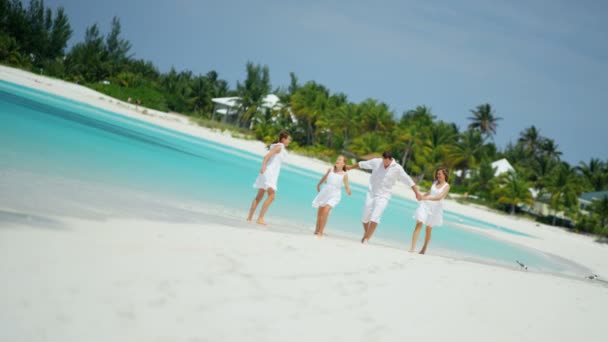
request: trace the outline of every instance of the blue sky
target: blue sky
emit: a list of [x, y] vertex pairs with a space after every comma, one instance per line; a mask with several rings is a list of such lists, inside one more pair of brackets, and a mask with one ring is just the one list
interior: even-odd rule
[[515, 141], [524, 128], [535, 125], [543, 135], [556, 140], [565, 160], [575, 164], [582, 160], [586, 162], [592, 157], [608, 159], [606, 132], [608, 128], [608, 110], [604, 102], [608, 97], [608, 20], [608, 2], [585, 0], [575, 2], [562, 0], [498, 1], [471, 0], [457, 1], [279, 1], [113, 0], [95, 1], [73, 0], [46, 0], [50, 7], [64, 6], [74, 29], [73, 43], [82, 40], [87, 26], [97, 22], [106, 34], [113, 16], [119, 16], [123, 27], [123, 36], [132, 42], [135, 57], [151, 60], [164, 72], [172, 66], [201, 74], [214, 69], [233, 86], [245, 77], [245, 62], [250, 61], [269, 65], [273, 86], [287, 86], [292, 70], [301, 81], [314, 80], [329, 87], [333, 92], [344, 92], [352, 102], [374, 97], [386, 103], [398, 114], [419, 105], [428, 105], [439, 119], [467, 127], [469, 110], [488, 101], [502, 118], [495, 141], [501, 149], [510, 141]]

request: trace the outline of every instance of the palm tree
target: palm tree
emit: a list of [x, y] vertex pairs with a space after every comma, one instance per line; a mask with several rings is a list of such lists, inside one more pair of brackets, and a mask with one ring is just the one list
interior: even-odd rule
[[318, 84], [313, 81], [310, 81], [297, 89], [295, 93], [291, 97], [291, 101], [290, 105], [300, 125], [302, 125], [306, 134], [306, 144], [311, 145], [315, 143], [316, 139], [315, 132], [318, 118], [325, 112], [327, 106], [329, 95], [329, 91], [322, 85]]
[[328, 99], [326, 110], [322, 112], [317, 121], [317, 127], [326, 135], [327, 139], [326, 145], [333, 149], [334, 146], [334, 136], [341, 136], [344, 131], [348, 129], [349, 123], [353, 121], [345, 115], [344, 116], [347, 102], [347, 96], [341, 92], [330, 96]]
[[483, 136], [490, 137], [496, 134], [496, 128], [498, 125], [498, 121], [502, 120], [502, 118], [495, 116], [496, 114], [489, 103], [484, 104], [480, 105], [476, 108], [471, 110], [472, 115], [468, 119], [472, 121], [469, 125], [469, 129], [478, 129]]
[[588, 164], [581, 161], [577, 167], [577, 169], [584, 177], [585, 181], [588, 185], [593, 191], [601, 191], [605, 189], [608, 185], [608, 177], [606, 177], [606, 169], [608, 165], [600, 160], [595, 158], [591, 158]]
[[244, 127], [249, 127], [252, 119], [257, 110], [262, 104], [264, 97], [270, 92], [271, 88], [269, 70], [268, 66], [247, 62], [246, 67], [246, 78], [244, 83], [237, 82], [237, 92], [240, 98], [239, 102], [241, 109], [239, 112], [239, 117], [237, 121]]
[[385, 103], [379, 102], [374, 99], [367, 99], [359, 104], [362, 116], [361, 119], [361, 125], [365, 131], [379, 131], [386, 132], [390, 131], [394, 122], [393, 119], [393, 114]]
[[433, 121], [435, 117], [432, 113], [430, 108], [425, 106], [417, 106], [416, 109], [407, 111], [403, 116], [399, 124], [394, 132], [396, 145], [400, 147], [403, 151], [401, 164], [405, 166], [409, 159], [412, 153], [412, 150], [423, 146], [426, 142], [426, 138], [430, 129], [433, 125]]
[[207, 78], [203, 76], [198, 76], [192, 80], [191, 89], [187, 102], [194, 113], [202, 114], [205, 112], [209, 113], [211, 109], [212, 104], [211, 100], [212, 92], [212, 87]]
[[372, 153], [378, 153], [384, 151], [388, 147], [388, 143], [384, 137], [380, 134], [376, 132], [367, 132], [358, 137], [354, 139], [350, 146], [351, 150], [355, 153], [359, 155], [364, 155]]
[[20, 65], [22, 57], [19, 51], [20, 48], [15, 38], [7, 35], [0, 35], [0, 61], [4, 61], [12, 65]]
[[214, 98], [227, 96], [229, 91], [228, 82], [224, 80], [219, 78], [219, 74], [215, 71], [211, 69], [205, 76], [211, 86], [212, 96]]
[[333, 118], [333, 123], [332, 123], [336, 130], [336, 132], [342, 134], [343, 144], [343, 148], [348, 148], [350, 141], [351, 137], [356, 134], [357, 124], [360, 119], [360, 113], [359, 106], [354, 103], [346, 102], [338, 107], [335, 111]]
[[531, 174], [529, 178], [533, 183], [536, 190], [541, 194], [544, 190], [548, 183], [552, 173], [555, 167], [559, 165], [557, 161], [544, 155], [531, 159], [530, 168]]
[[519, 137], [518, 142], [524, 145], [528, 151], [533, 154], [537, 154], [536, 153], [540, 146], [543, 139], [538, 131], [534, 125], [528, 128], [521, 132]]
[[601, 198], [601, 199], [593, 201], [591, 205], [591, 210], [598, 215], [600, 221], [600, 225], [603, 229], [604, 228], [608, 225], [608, 196], [605, 196]]
[[438, 121], [432, 125], [428, 131], [428, 135], [422, 140], [422, 146], [416, 154], [416, 160], [417, 164], [422, 165], [421, 176], [425, 176], [427, 172], [431, 172], [440, 166], [447, 166], [451, 168], [454, 166], [451, 159], [449, 157], [452, 150], [453, 146], [457, 141], [458, 137], [457, 129], [453, 124], [449, 124], [442, 121]]
[[469, 129], [461, 134], [459, 141], [454, 145], [450, 152], [449, 157], [454, 166], [455, 167], [460, 169], [462, 173], [459, 179], [459, 183], [462, 184], [467, 174], [468, 170], [476, 166], [478, 161], [484, 156], [482, 155], [483, 149], [483, 139], [480, 132], [476, 130]]
[[[576, 213], [579, 208], [578, 200], [583, 188], [581, 180], [576, 172], [576, 169], [571, 167], [568, 163], [562, 162], [558, 166], [554, 168], [548, 181], [547, 189], [550, 195], [549, 204], [550, 208], [557, 214], [558, 211], [567, 211], [571, 213]], [[556, 215], [554, 215], [553, 220], [553, 226], [556, 222]]]
[[502, 154], [503, 157], [514, 163], [526, 164], [524, 163], [531, 157], [525, 146], [521, 143], [514, 144], [509, 142], [505, 148]]
[[496, 196], [499, 203], [505, 204], [510, 206], [510, 214], [513, 215], [515, 211], [516, 206], [523, 203], [530, 205], [532, 202], [532, 196], [529, 190], [530, 184], [522, 177], [512, 170], [499, 176], [498, 185], [492, 193]]
[[551, 159], [553, 159], [559, 161], [560, 157], [562, 154], [562, 152], [558, 150], [558, 146], [553, 139], [546, 138], [541, 140], [540, 146], [540, 150], [541, 154]]
[[128, 65], [124, 66], [124, 72], [129, 72], [138, 75], [147, 80], [155, 82], [159, 80], [161, 75], [157, 69], [152, 62], [141, 59], [139, 60], [129, 60], [125, 62]]
[[493, 189], [493, 181], [496, 170], [496, 168], [491, 166], [490, 159], [485, 158], [479, 163], [479, 168], [474, 171], [469, 182], [469, 191], [475, 194], [479, 194], [481, 198], [488, 200], [489, 199]]
[[497, 122], [503, 119], [495, 116], [495, 113], [490, 104], [487, 103], [477, 106], [475, 110], [469, 111], [474, 115], [468, 118], [471, 122], [468, 129], [477, 129], [485, 136], [490, 137], [496, 134]]

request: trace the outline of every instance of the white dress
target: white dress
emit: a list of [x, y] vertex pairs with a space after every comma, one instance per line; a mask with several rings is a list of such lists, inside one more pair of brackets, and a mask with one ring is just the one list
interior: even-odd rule
[[259, 174], [253, 186], [254, 188], [268, 190], [266, 189], [271, 188], [277, 192], [277, 183], [280, 172], [282, 161], [287, 157], [287, 152], [285, 146], [281, 143], [277, 143], [270, 145], [269, 150], [272, 151], [276, 146], [280, 146], [281, 148], [280, 152], [270, 157], [267, 163], [265, 172], [263, 174]]
[[315, 208], [322, 207], [328, 205], [333, 208], [340, 202], [341, 198], [341, 190], [344, 183], [344, 177], [345, 173], [341, 174], [336, 173], [332, 170], [328, 175], [325, 186], [321, 190], [312, 202], [312, 206]]
[[[437, 201], [432, 201], [426, 200], [422, 200], [413, 217], [416, 221], [421, 222], [425, 225], [433, 227], [437, 227], [443, 225], [443, 199]], [[441, 194], [447, 184], [446, 182], [441, 188], [437, 189], [436, 186], [437, 182], [434, 182], [430, 190], [430, 196], [435, 197]]]

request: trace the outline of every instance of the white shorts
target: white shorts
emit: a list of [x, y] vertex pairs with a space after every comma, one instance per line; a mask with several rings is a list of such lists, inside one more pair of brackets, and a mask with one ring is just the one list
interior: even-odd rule
[[362, 221], [363, 223], [367, 223], [371, 221], [376, 223], [380, 223], [381, 217], [385, 209], [388, 204], [389, 200], [388, 198], [380, 197], [372, 197], [368, 191], [366, 196], [365, 205], [363, 212], [363, 216]]

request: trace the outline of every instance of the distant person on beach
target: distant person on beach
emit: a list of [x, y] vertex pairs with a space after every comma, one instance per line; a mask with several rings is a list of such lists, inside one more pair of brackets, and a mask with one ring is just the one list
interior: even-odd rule
[[[341, 155], [337, 159], [334, 166], [328, 169], [326, 173], [321, 179], [317, 185], [318, 194], [313, 200], [312, 205], [314, 208], [318, 208], [316, 226], [314, 234], [318, 237], [322, 237], [330, 212], [341, 200], [341, 190], [344, 185], [347, 194], [350, 196], [351, 192], [348, 181], [348, 176], [346, 172], [345, 157]], [[323, 182], [326, 185], [321, 189]]]
[[391, 189], [397, 181], [401, 181], [414, 191], [417, 200], [421, 200], [421, 195], [413, 180], [404, 170], [402, 166], [395, 162], [390, 151], [383, 152], [382, 158], [377, 158], [366, 161], [362, 161], [357, 164], [347, 167], [347, 170], [358, 168], [372, 170], [365, 202], [362, 221], [364, 230], [364, 235], [360, 242], [367, 243], [380, 222], [383, 213], [391, 197]]
[[128, 103], [131, 104], [132, 100], [132, 98], [130, 97], [128, 97]]
[[251, 205], [250, 211], [247, 220], [251, 222], [256, 209], [258, 205], [263, 198], [265, 193], [269, 194], [263, 204], [256, 223], [265, 225], [264, 217], [270, 205], [274, 200], [277, 189], [277, 183], [280, 172], [282, 161], [286, 158], [287, 154], [286, 148], [288, 147], [291, 141], [291, 137], [288, 133], [283, 131], [279, 135], [278, 139], [274, 143], [269, 146], [269, 152], [265, 155], [260, 172], [253, 186], [258, 192]]
[[429, 191], [424, 194], [418, 208], [415, 212], [414, 217], [416, 224], [411, 244], [410, 252], [414, 252], [416, 244], [422, 225], [426, 225], [425, 242], [419, 254], [425, 254], [427, 248], [431, 237], [431, 232], [433, 227], [437, 227], [443, 225], [443, 199], [448, 193], [450, 189], [450, 185], [447, 183], [448, 179], [448, 172], [446, 168], [440, 168], [435, 171], [435, 179]]

